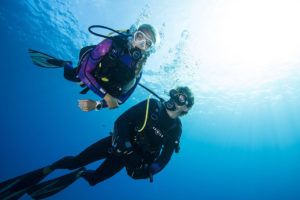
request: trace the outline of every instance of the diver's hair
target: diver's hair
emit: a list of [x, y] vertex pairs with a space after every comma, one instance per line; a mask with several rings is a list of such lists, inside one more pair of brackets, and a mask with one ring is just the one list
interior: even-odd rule
[[188, 103], [187, 107], [191, 108], [194, 104], [194, 96], [192, 92], [189, 87], [185, 86], [178, 86], [175, 90], [180, 93], [182, 93], [186, 95], [188, 99]]
[[152, 25], [148, 24], [143, 24], [139, 26], [137, 30], [141, 31], [145, 32], [144, 31], [148, 32], [152, 35], [154, 40], [153, 42], [156, 43], [158, 38], [157, 32], [156, 30]]

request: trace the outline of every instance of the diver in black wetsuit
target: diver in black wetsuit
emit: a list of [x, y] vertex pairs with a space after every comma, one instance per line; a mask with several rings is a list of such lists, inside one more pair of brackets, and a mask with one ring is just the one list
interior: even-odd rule
[[[90, 185], [94, 185], [114, 175], [125, 167], [129, 176], [135, 179], [143, 179], [150, 178], [151, 183], [153, 179], [153, 175], [162, 170], [168, 163], [174, 151], [179, 152], [179, 142], [182, 130], [179, 117], [187, 114], [194, 103], [194, 97], [188, 87], [179, 87], [170, 91], [170, 99], [165, 102], [161, 102], [155, 99], [148, 99], [132, 107], [122, 114], [115, 122], [113, 131], [111, 135], [95, 143], [76, 156], [68, 156], [61, 159], [44, 169], [49, 173], [56, 169], [71, 169], [69, 170], [79, 169], [67, 175], [32, 186], [26, 192], [35, 199], [45, 198], [59, 192], [80, 177], [84, 178]], [[83, 167], [88, 164], [101, 159], [105, 159], [101, 165], [95, 170], [87, 170]]]

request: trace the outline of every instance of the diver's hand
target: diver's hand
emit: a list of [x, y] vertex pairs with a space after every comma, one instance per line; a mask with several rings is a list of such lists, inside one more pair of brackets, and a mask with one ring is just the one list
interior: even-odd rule
[[85, 112], [88, 112], [96, 109], [97, 103], [96, 101], [92, 100], [78, 100], [78, 105], [81, 110]]
[[106, 102], [109, 108], [109, 109], [113, 109], [118, 107], [119, 106], [118, 99], [115, 98], [109, 94], [106, 94], [104, 97], [104, 99]]

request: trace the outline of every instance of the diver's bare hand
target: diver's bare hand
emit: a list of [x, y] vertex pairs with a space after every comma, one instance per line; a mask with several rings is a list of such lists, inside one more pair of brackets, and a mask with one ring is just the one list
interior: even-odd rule
[[97, 102], [93, 100], [89, 100], [89, 99], [87, 100], [78, 100], [78, 105], [81, 110], [85, 112], [88, 112], [96, 109], [97, 103]]
[[113, 109], [118, 107], [119, 106], [118, 99], [115, 98], [109, 94], [107, 94], [104, 96], [104, 100], [105, 100], [107, 104], [109, 109]]

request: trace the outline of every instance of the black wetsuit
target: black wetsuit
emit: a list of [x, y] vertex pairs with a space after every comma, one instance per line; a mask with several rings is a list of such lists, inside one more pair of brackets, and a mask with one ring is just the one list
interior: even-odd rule
[[145, 128], [140, 132], [137, 131], [142, 128], [145, 118], [146, 107], [147, 101], [144, 101], [134, 106], [121, 115], [116, 121], [112, 135], [100, 140], [89, 147], [75, 157], [69, 156], [62, 159], [52, 165], [52, 169], [75, 169], [86, 165], [90, 163], [101, 159], [105, 159], [101, 165], [94, 171], [88, 170], [82, 174], [83, 178], [88, 181], [90, 185], [94, 185], [112, 176], [118, 172], [124, 167], [126, 167], [128, 175], [135, 179], [148, 178], [150, 173], [155, 174], [164, 168], [170, 159], [173, 153], [178, 147], [181, 134], [181, 123], [179, 119], [170, 119], [163, 104], [156, 99], [150, 99], [148, 118]]

